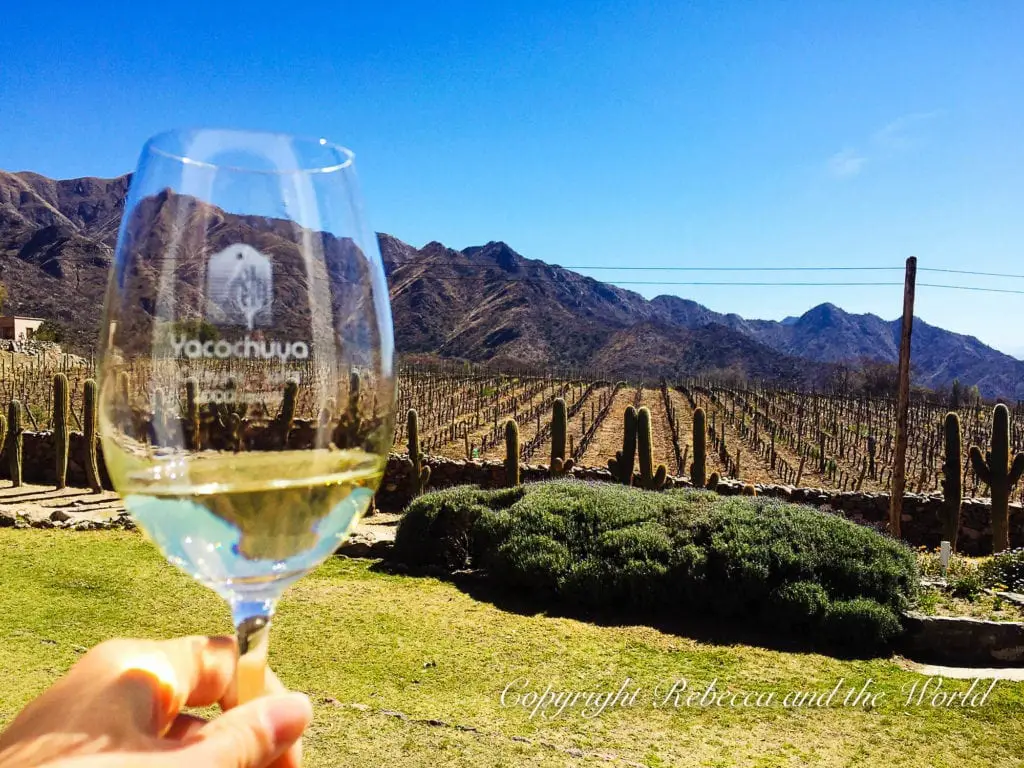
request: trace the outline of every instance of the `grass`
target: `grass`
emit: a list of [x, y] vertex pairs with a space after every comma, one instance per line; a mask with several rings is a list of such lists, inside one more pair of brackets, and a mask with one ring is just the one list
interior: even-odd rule
[[[907, 706], [901, 691], [925, 679], [889, 660], [843, 661], [819, 655], [786, 653], [748, 646], [705, 644], [643, 626], [599, 626], [570, 619], [503, 611], [443, 581], [378, 572], [367, 562], [335, 558], [295, 586], [284, 600], [272, 634], [271, 662], [287, 685], [310, 693], [316, 703], [316, 718], [307, 742], [307, 765], [391, 764], [405, 766], [633, 765], [744, 766], [1002, 766], [1019, 765], [1024, 752], [1024, 684], [1000, 682], [985, 705], [975, 709]], [[6, 680], [0, 691], [0, 720], [4, 723], [73, 663], [84, 648], [113, 635], [162, 637], [187, 633], [219, 633], [230, 627], [226, 607], [168, 565], [139, 534], [116, 532], [81, 533], [0, 529], [0, 615], [4, 615], [0, 661]], [[772, 708], [653, 708], [653, 690], [683, 677], [702, 689], [715, 679], [719, 689], [772, 692], [780, 699], [788, 691], [829, 691], [842, 679], [844, 688], [872, 681], [872, 690], [888, 694], [876, 707]], [[527, 678], [542, 691], [546, 684], [574, 691], [616, 690], [627, 677], [642, 691], [634, 707], [610, 708], [595, 718], [567, 712], [558, 718], [531, 718], [522, 707], [501, 706], [501, 691], [510, 681]], [[946, 689], [966, 689], [966, 681], [945, 681]], [[616, 763], [595, 755], [616, 755]]]

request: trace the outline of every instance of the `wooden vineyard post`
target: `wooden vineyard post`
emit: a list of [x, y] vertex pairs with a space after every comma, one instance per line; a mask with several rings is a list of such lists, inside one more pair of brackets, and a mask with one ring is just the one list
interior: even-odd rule
[[898, 372], [898, 390], [896, 440], [891, 477], [889, 521], [889, 533], [896, 538], [901, 538], [901, 522], [903, 497], [906, 481], [906, 458], [908, 435], [911, 341], [917, 265], [916, 257], [909, 257], [906, 262], [903, 314], [901, 328], [901, 339]]

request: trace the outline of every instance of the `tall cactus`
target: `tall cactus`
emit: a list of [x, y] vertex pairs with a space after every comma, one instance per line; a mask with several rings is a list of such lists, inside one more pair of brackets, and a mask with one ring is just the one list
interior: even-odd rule
[[277, 439], [281, 448], [287, 448], [289, 436], [293, 426], [297, 404], [298, 384], [295, 379], [289, 379], [285, 385], [280, 411], [275, 420], [275, 428], [277, 432]]
[[200, 413], [197, 398], [197, 381], [191, 377], [186, 380], [186, 396], [184, 420], [186, 433], [189, 437], [188, 448], [198, 451], [200, 447]]
[[22, 447], [23, 443], [22, 406], [19, 400], [13, 399], [9, 402], [8, 415], [8, 425], [5, 449], [9, 464], [9, 471], [13, 487], [18, 487], [22, 485]]
[[166, 440], [167, 434], [167, 414], [164, 390], [160, 387], [155, 387], [152, 399], [153, 403], [153, 407], [150, 424], [150, 440], [153, 445], [157, 446]]
[[1024, 472], [1024, 453], [1019, 453], [1011, 459], [1009, 451], [1010, 440], [1009, 411], [1005, 405], [997, 404], [993, 413], [991, 448], [983, 460], [980, 448], [972, 445], [970, 449], [970, 458], [975, 471], [981, 480], [989, 485], [991, 492], [993, 551], [998, 552], [1009, 548], [1009, 500], [1012, 489]]
[[129, 373], [123, 370], [118, 372], [116, 379], [116, 401], [119, 414], [118, 419], [124, 430], [130, 432], [130, 427], [132, 416], [130, 393], [130, 386], [131, 382]]
[[633, 406], [627, 406], [624, 413], [624, 428], [623, 447], [621, 451], [617, 452], [615, 458], [608, 461], [608, 467], [612, 474], [622, 483], [628, 485], [632, 484], [637, 442], [637, 431], [636, 427], [637, 413]]
[[693, 461], [690, 466], [691, 482], [695, 488], [702, 488], [706, 486], [707, 479], [706, 470], [706, 450], [707, 432], [706, 415], [704, 409], [699, 407], [693, 411], [693, 429], [692, 433], [693, 443]]
[[0, 414], [0, 453], [1, 455], [6, 444], [7, 430], [8, 423], [5, 415]]
[[519, 462], [520, 454], [519, 432], [517, 423], [514, 419], [510, 419], [506, 422], [505, 429], [506, 457], [504, 463], [507, 487], [514, 487], [520, 484], [520, 466]]
[[962, 502], [962, 440], [960, 422], [957, 413], [949, 412], [945, 418], [944, 429], [945, 454], [943, 464], [943, 479], [941, 483], [944, 499], [942, 510], [942, 523], [943, 539], [949, 541], [952, 549], [956, 550]]
[[423, 466], [423, 457], [420, 451], [420, 446], [418, 434], [418, 415], [415, 409], [410, 409], [407, 414], [408, 459], [407, 464], [410, 476], [410, 488], [413, 496], [419, 496], [428, 483], [431, 471], [429, 466]]
[[361, 382], [359, 374], [354, 371], [350, 373], [349, 388], [346, 408], [339, 416], [339, 420], [333, 434], [333, 440], [336, 446], [344, 448], [358, 448], [361, 442], [360, 435], [362, 424], [359, 407]]
[[568, 423], [566, 404], [564, 399], [560, 397], [554, 400], [552, 408], [551, 439], [551, 452], [550, 471], [553, 476], [563, 475], [572, 470], [575, 461], [571, 458], [566, 459], [567, 421]]
[[97, 405], [98, 401], [96, 381], [90, 378], [85, 381], [84, 390], [84, 400], [83, 427], [86, 451], [85, 469], [89, 486], [94, 493], [102, 492], [102, 487], [98, 464]]
[[67, 483], [67, 470], [69, 453], [70, 431], [69, 419], [70, 403], [68, 380], [64, 373], [56, 373], [53, 379], [53, 430], [55, 449], [55, 466], [56, 488], [61, 489], [65, 488]]
[[650, 410], [645, 406], [638, 411], [636, 432], [641, 486], [648, 490], [661, 490], [672, 483], [667, 476], [667, 470], [664, 464], [659, 464], [655, 469], [653, 455], [653, 436]]

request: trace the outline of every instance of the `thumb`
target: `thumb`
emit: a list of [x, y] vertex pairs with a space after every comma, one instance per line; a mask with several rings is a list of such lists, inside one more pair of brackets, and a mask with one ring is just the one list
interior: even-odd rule
[[265, 696], [228, 711], [202, 728], [195, 743], [179, 752], [178, 757], [182, 765], [210, 766], [214, 768], [265, 768], [281, 757], [297, 742], [313, 718], [312, 706], [307, 696], [299, 692], [283, 695]]

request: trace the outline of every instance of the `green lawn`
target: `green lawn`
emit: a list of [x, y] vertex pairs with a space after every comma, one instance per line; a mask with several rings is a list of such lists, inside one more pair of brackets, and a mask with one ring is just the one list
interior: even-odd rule
[[[890, 661], [840, 661], [819, 655], [782, 653], [748, 646], [703, 644], [646, 627], [600, 627], [569, 619], [519, 615], [473, 599], [448, 582], [373, 572], [369, 562], [336, 558], [293, 588], [282, 605], [272, 636], [272, 663], [286, 684], [311, 694], [318, 707], [306, 750], [308, 765], [492, 766], [635, 765], [662, 766], [1001, 766], [1020, 765], [1024, 754], [1024, 684], [1000, 682], [983, 707], [948, 709], [906, 705], [901, 689], [924, 679]], [[6, 682], [0, 689], [0, 721], [6, 723], [20, 707], [73, 663], [83, 648], [116, 634], [159, 637], [188, 633], [220, 633], [230, 629], [228, 613], [220, 601], [169, 566], [139, 534], [114, 532], [82, 533], [0, 529], [0, 614], [3, 618], [0, 663]], [[641, 689], [633, 707], [610, 708], [596, 718], [568, 712], [555, 719], [530, 718], [522, 707], [502, 706], [500, 693], [510, 681], [529, 677], [532, 688], [583, 691], [617, 690], [627, 677]], [[719, 689], [774, 692], [776, 705], [769, 708], [653, 707], [654, 689], [681, 677], [703, 690], [716, 677]], [[831, 691], [840, 679], [859, 688], [867, 680], [887, 695], [871, 710], [838, 706], [808, 709], [781, 706], [787, 691]], [[946, 689], [964, 690], [966, 682], [947, 680]]]

